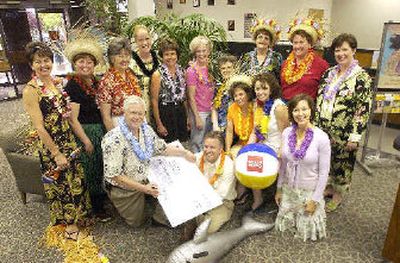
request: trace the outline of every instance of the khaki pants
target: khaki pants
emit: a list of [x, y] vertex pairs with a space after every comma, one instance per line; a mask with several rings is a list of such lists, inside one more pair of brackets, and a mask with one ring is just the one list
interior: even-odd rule
[[[128, 225], [135, 227], [141, 226], [145, 221], [145, 193], [135, 190], [127, 190], [117, 187], [112, 186], [110, 190], [111, 191], [107, 191], [110, 199], [120, 215], [124, 219]], [[156, 221], [163, 224], [168, 225], [168, 222], [164, 213], [160, 205], [157, 203], [153, 217]]]
[[205, 220], [209, 218], [211, 219], [211, 221], [207, 232], [210, 234], [213, 233], [217, 232], [222, 226], [224, 224], [228, 221], [229, 221], [232, 215], [234, 207], [234, 205], [233, 201], [228, 200], [224, 200], [222, 205], [219, 206], [211, 210], [204, 214], [197, 217], [196, 221], [198, 225]]

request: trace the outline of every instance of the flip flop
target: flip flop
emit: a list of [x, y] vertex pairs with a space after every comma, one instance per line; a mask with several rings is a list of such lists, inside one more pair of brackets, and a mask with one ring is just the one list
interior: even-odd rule
[[246, 192], [243, 193], [238, 197], [234, 200], [234, 203], [237, 205], [242, 205], [246, 203], [248, 198], [250, 194], [247, 190]]
[[334, 212], [341, 204], [341, 202], [336, 202], [332, 200], [328, 201], [330, 202], [327, 202], [325, 207], [326, 211], [326, 212], [330, 213], [328, 212]]

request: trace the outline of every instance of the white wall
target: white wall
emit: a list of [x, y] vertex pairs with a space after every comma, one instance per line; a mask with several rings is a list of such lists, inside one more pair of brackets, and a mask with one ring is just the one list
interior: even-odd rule
[[141, 16], [153, 16], [154, 14], [155, 5], [153, 0], [128, 0], [128, 17], [129, 21]]
[[236, 5], [227, 5], [227, 0], [215, 0], [215, 6], [208, 6], [207, 0], [200, 0], [200, 7], [194, 8], [193, 5], [193, 0], [186, 0], [186, 4], [179, 4], [180, 0], [173, 0], [173, 9], [167, 9], [166, 6], [167, 0], [155, 0], [156, 4], [157, 16], [162, 16], [170, 12], [172, 12], [180, 16], [183, 16], [194, 13], [202, 13], [220, 22], [225, 28], [227, 31], [227, 20], [235, 20], [235, 31], [229, 31], [228, 39], [236, 41], [252, 41], [248, 38], [245, 39], [243, 35], [244, 13], [255, 13], [260, 17], [275, 18], [283, 29], [281, 37], [282, 39], [286, 39], [286, 35], [284, 32], [286, 29], [289, 21], [295, 17], [296, 13], [304, 14], [306, 17], [309, 8], [320, 9], [324, 9], [325, 18], [330, 19], [332, 0], [247, 0], [236, 0]]
[[384, 21], [395, 20], [400, 21], [400, 0], [333, 0], [331, 20], [332, 22], [331, 28], [333, 34], [337, 34], [345, 32], [354, 34], [357, 38], [360, 48], [380, 49]]

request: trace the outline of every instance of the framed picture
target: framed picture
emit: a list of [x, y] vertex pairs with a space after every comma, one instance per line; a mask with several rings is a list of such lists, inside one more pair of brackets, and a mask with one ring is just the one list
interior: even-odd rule
[[227, 0], [227, 4], [230, 5], [235, 5], [235, 2], [237, 1], [233, 0]]
[[208, 5], [210, 6], [214, 6], [215, 4], [215, 0], [208, 0]]
[[193, 7], [200, 7], [200, 0], [193, 0]]
[[256, 13], [245, 13], [244, 16], [244, 38], [251, 38], [252, 36], [251, 32], [250, 31], [251, 26], [253, 21], [256, 17]]
[[377, 87], [378, 89], [395, 90], [400, 90], [400, 22], [385, 22], [384, 25], [381, 48], [379, 53], [377, 73], [376, 72]]
[[179, 0], [179, 3], [182, 4], [186, 4], [186, 0]]
[[173, 9], [173, 0], [167, 0], [167, 9]]
[[235, 31], [235, 20], [228, 20], [228, 31]]

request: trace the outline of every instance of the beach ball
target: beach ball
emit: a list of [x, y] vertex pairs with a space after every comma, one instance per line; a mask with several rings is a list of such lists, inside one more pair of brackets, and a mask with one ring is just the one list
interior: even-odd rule
[[239, 152], [235, 160], [235, 168], [236, 176], [240, 183], [245, 186], [252, 189], [263, 189], [268, 187], [274, 183], [277, 177], [279, 167], [279, 163], [276, 152], [270, 147], [264, 144], [256, 143], [244, 145]]

